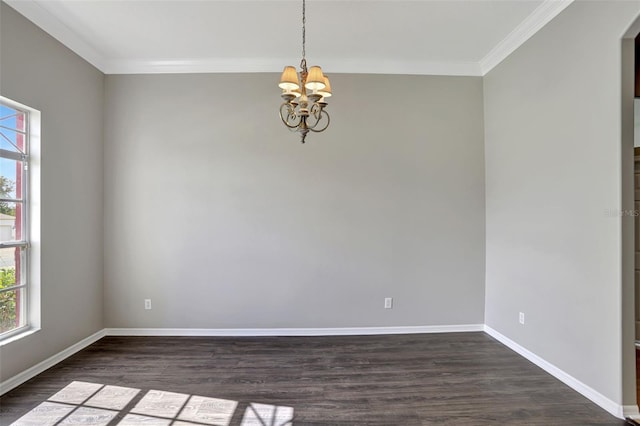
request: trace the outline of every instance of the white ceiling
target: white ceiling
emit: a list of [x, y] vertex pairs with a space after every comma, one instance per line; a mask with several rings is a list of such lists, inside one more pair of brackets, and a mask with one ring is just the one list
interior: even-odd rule
[[[301, 54], [301, 0], [3, 0], [105, 73], [204, 72], [279, 72], [285, 64], [298, 65]], [[571, 0], [307, 0], [307, 57], [309, 65], [320, 64], [326, 72], [412, 74], [483, 75], [570, 4]]]

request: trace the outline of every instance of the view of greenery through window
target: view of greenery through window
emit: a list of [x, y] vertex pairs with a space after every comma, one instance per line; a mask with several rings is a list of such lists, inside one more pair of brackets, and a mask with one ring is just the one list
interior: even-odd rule
[[27, 212], [28, 201], [27, 196], [28, 179], [27, 166], [29, 160], [28, 137], [28, 113], [7, 99], [0, 97], [0, 262], [0, 336], [5, 337], [9, 336], [8, 332], [27, 326], [28, 279], [26, 266], [28, 253]]
[[[12, 329], [16, 327], [16, 291], [7, 291], [9, 292], [0, 293], [0, 333]], [[15, 281], [15, 267], [0, 268], [0, 289], [6, 288], [14, 285]]]
[[[15, 190], [15, 182], [4, 176], [0, 176], [0, 198], [9, 198]], [[6, 214], [15, 217], [15, 206], [11, 206], [8, 202], [4, 201], [0, 201], [0, 213]]]
[[[16, 327], [16, 305], [17, 293], [14, 291], [0, 292], [0, 333], [10, 330]], [[15, 273], [15, 265], [7, 266], [7, 263], [13, 263], [12, 259], [15, 255], [16, 248], [9, 249], [1, 249], [0, 258], [2, 261], [0, 264], [0, 290], [15, 285], [16, 274]], [[0, 198], [10, 198], [15, 189], [15, 182], [4, 176], [0, 176]], [[14, 205], [4, 201], [0, 201], [0, 213], [15, 218], [16, 210]], [[7, 258], [12, 260], [5, 261]]]

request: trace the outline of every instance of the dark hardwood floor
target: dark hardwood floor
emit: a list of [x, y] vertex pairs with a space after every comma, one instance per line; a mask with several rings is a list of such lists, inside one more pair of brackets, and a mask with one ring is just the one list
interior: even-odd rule
[[[0, 398], [0, 423], [7, 426], [49, 399], [39, 410], [55, 405], [66, 409], [89, 410], [91, 406], [111, 409], [104, 424], [116, 425], [126, 416], [128, 424], [157, 424], [212, 425], [216, 415], [232, 425], [287, 424], [292, 412], [294, 425], [434, 425], [625, 425], [624, 421], [615, 418], [579, 394], [483, 333], [457, 333], [374, 336], [227, 338], [195, 337], [110, 337], [104, 338]], [[278, 421], [265, 420], [273, 415]], [[102, 396], [95, 394], [104, 388]]]

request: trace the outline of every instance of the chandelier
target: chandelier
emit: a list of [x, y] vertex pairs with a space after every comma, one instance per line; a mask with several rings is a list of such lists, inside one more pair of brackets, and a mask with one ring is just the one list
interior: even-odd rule
[[332, 95], [329, 80], [323, 73], [319, 66], [313, 66], [307, 69], [305, 48], [306, 40], [306, 31], [305, 0], [302, 0], [302, 59], [299, 74], [293, 66], [286, 66], [281, 76], [279, 87], [283, 90], [281, 96], [284, 100], [280, 108], [280, 117], [284, 125], [291, 131], [301, 133], [301, 143], [305, 143], [305, 139], [309, 131], [318, 133], [327, 129], [331, 119], [325, 109], [327, 105], [326, 99]]

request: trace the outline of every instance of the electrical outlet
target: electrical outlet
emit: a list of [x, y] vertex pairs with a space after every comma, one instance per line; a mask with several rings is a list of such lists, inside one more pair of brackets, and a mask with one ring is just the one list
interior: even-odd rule
[[144, 302], [144, 306], [145, 310], [152, 310], [151, 299], [145, 299]]
[[384, 308], [387, 309], [392, 309], [393, 305], [393, 299], [389, 297], [384, 299]]
[[519, 323], [523, 325], [525, 324], [525, 314], [522, 312], [520, 312], [519, 315]]

